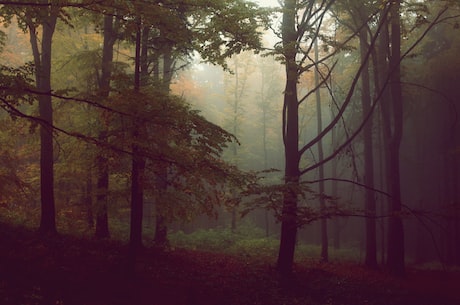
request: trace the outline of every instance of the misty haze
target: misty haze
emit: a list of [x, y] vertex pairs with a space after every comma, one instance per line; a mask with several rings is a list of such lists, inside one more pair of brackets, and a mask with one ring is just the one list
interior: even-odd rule
[[460, 2], [452, 0], [432, 1], [395, 1], [333, 0], [311, 1], [182, 0], [160, 1], [26, 1], [0, 1], [0, 193], [0, 303], [8, 305], [148, 305], [273, 304], [338, 305], [381, 304], [460, 305], [460, 72]]

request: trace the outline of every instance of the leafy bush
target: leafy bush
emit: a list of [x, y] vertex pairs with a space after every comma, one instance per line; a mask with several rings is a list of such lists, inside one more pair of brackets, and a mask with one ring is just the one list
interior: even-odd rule
[[211, 229], [207, 230], [201, 229], [190, 234], [186, 234], [181, 231], [169, 235], [171, 245], [178, 247], [187, 248], [195, 250], [198, 249], [202, 250], [215, 251], [221, 251], [226, 249], [231, 246], [234, 242], [234, 236], [233, 238], [232, 233], [229, 229], [225, 229], [217, 230]]
[[277, 254], [279, 245], [279, 241], [275, 239], [269, 238], [246, 238], [248, 239], [243, 239], [236, 242], [229, 250], [229, 252], [236, 254], [244, 255], [250, 257], [275, 257]]
[[251, 224], [244, 224], [238, 228], [234, 233], [228, 228], [206, 229], [200, 229], [188, 235], [181, 231], [169, 234], [170, 241], [172, 246], [193, 249], [197, 249], [209, 251], [219, 251], [233, 253], [244, 253], [248, 254], [258, 252], [262, 250], [271, 252], [271, 251], [278, 246], [273, 247], [273, 244], [278, 242], [276, 241], [263, 238], [264, 234], [263, 230]]
[[[240, 256], [247, 258], [258, 258], [262, 259], [273, 258], [277, 256], [279, 248], [279, 239], [272, 237], [266, 239], [263, 229], [257, 227], [249, 223], [241, 226], [234, 232], [227, 228], [207, 229], [209, 230], [201, 229], [189, 234], [180, 231], [170, 234], [170, 239], [171, 245], [175, 247], [216, 252], [223, 252]], [[330, 248], [329, 255], [331, 261], [348, 261], [359, 262], [361, 257], [359, 250], [353, 248], [337, 249]], [[321, 246], [308, 244], [299, 243], [296, 248], [296, 260], [303, 260], [320, 259]]]
[[27, 207], [18, 205], [19, 206], [9, 207], [5, 205], [0, 205], [0, 222], [7, 223], [16, 226], [20, 226], [28, 228], [33, 228], [38, 226], [39, 222], [40, 209], [36, 208]]

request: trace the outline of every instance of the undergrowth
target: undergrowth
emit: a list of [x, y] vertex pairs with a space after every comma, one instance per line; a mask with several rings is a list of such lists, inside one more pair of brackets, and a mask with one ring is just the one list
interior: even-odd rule
[[[187, 234], [182, 231], [173, 232], [169, 235], [171, 246], [177, 248], [183, 248], [193, 250], [201, 250], [215, 252], [222, 252], [241, 256], [267, 258], [276, 258], [279, 248], [279, 241], [278, 237], [265, 237], [262, 229], [250, 224], [244, 224], [238, 228], [234, 233], [228, 228], [206, 229], [200, 229], [191, 233]], [[320, 258], [321, 247], [317, 245], [299, 243], [296, 248], [296, 260], [314, 260]], [[330, 249], [330, 259], [334, 261], [341, 261], [360, 262], [360, 254], [358, 250], [354, 249]]]

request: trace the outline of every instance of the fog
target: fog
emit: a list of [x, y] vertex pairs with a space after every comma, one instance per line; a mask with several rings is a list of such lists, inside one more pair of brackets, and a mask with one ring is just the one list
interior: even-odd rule
[[[457, 174], [459, 169], [457, 148], [459, 144], [457, 117], [459, 92], [453, 83], [454, 75], [439, 66], [442, 57], [429, 57], [421, 52], [404, 62], [404, 82], [408, 84], [404, 89], [404, 131], [400, 153], [401, 187], [403, 204], [407, 261], [422, 264], [458, 263], [460, 251], [457, 241], [460, 235], [458, 201], [460, 188]], [[241, 144], [230, 147], [224, 155], [225, 159], [245, 170], [258, 171], [273, 168], [279, 170], [270, 179], [276, 183], [282, 183], [284, 167], [284, 151], [282, 139], [282, 109], [285, 77], [282, 65], [271, 57], [262, 57], [249, 52], [228, 59], [230, 73], [211, 65], [195, 66], [182, 74], [193, 80], [200, 94], [196, 97], [187, 97], [189, 101], [209, 119], [237, 136]], [[350, 215], [342, 217], [332, 217], [328, 220], [329, 244], [333, 252], [342, 249], [350, 250], [352, 260], [363, 262], [365, 255], [365, 218], [364, 151], [363, 137], [362, 133], [324, 165], [325, 195], [329, 198], [328, 205], [343, 207]], [[376, 110], [373, 116], [374, 192], [377, 208], [376, 228], [378, 259], [383, 265], [386, 259], [388, 208], [388, 197], [384, 166], [385, 142], [379, 134], [382, 130], [380, 114]], [[332, 121], [340, 104], [344, 101], [357, 67], [358, 51], [354, 50], [336, 55], [337, 65], [330, 78], [330, 88], [320, 88], [323, 127]], [[328, 157], [354, 133], [361, 123], [362, 111], [360, 101], [362, 89], [359, 84], [353, 94], [352, 101], [339, 123], [323, 138], [324, 156]], [[318, 134], [317, 123], [316, 99], [314, 93], [302, 104], [299, 115], [300, 129], [299, 148]], [[254, 225], [265, 231], [268, 237], [279, 238], [279, 224], [271, 211], [266, 218], [266, 211], [256, 210], [237, 222], [243, 226]], [[321, 240], [320, 221], [315, 221], [302, 227], [298, 237], [299, 243], [319, 245]], [[308, 94], [314, 87], [312, 71], [299, 82], [299, 97]], [[303, 168], [313, 165], [319, 160], [315, 146], [302, 156], [301, 164]], [[315, 209], [319, 208], [317, 199], [318, 182], [311, 184], [312, 196], [301, 204]], [[187, 224], [186, 232], [202, 227], [208, 228], [215, 227], [201, 217], [197, 224]], [[229, 225], [230, 215], [223, 210], [216, 225], [221, 228]], [[319, 179], [318, 170], [313, 170], [302, 177], [303, 181], [315, 181]], [[448, 56], [453, 49], [448, 48], [441, 56]], [[276, 5], [277, 1], [265, 1], [265, 5]], [[181, 83], [179, 79], [174, 90], [180, 91]], [[447, 82], [445, 75], [452, 75], [452, 79]], [[428, 70], [437, 65], [437, 71]], [[422, 49], [427, 50], [422, 43]]]
[[[140, 28], [124, 15], [112, 23], [121, 33], [107, 37], [114, 29], [102, 29], [105, 10], [93, 19], [69, 14], [68, 20], [58, 20], [51, 39], [39, 39], [44, 32], [40, 27], [30, 36], [20, 21], [4, 19], [6, 28], [0, 37], [2, 55], [1, 140], [5, 144], [0, 153], [0, 201], [5, 219], [33, 227], [41, 226], [46, 206], [52, 229], [89, 236], [95, 232], [102, 218], [106, 236], [97, 238], [109, 238], [109, 228], [116, 240], [129, 241], [133, 217], [137, 217], [137, 243], [151, 246], [157, 243], [157, 232], [162, 232], [165, 245], [170, 237], [172, 247], [230, 249], [244, 243], [254, 251], [261, 244], [273, 258], [277, 256], [288, 193], [295, 193], [296, 255], [327, 261], [320, 252], [327, 247], [332, 261], [348, 260], [365, 265], [370, 243], [374, 243], [379, 267], [387, 264], [392, 220], [401, 220], [405, 261], [420, 267], [451, 267], [460, 265], [460, 181], [458, 176], [460, 143], [458, 116], [460, 105], [457, 8], [416, 1], [402, 8], [398, 51], [395, 42], [384, 41], [391, 34], [389, 20], [379, 23], [387, 12], [372, 2], [368, 11], [357, 13], [362, 7], [351, 8], [342, 2], [317, 7], [318, 11], [303, 15], [314, 6], [300, 8], [292, 23], [310, 22], [293, 28], [292, 41], [281, 44], [282, 12], [273, 14], [259, 46], [257, 33], [263, 26], [250, 27], [253, 20], [226, 6], [215, 8], [229, 13], [220, 15], [211, 10], [206, 18], [192, 9], [186, 19], [175, 8], [167, 11], [176, 19], [156, 21], [164, 7], [155, 5], [142, 41]], [[34, 90], [43, 82], [35, 78], [42, 54], [36, 50], [43, 40], [49, 43], [49, 87]], [[255, 1], [262, 6], [279, 8], [285, 1]], [[50, 202], [43, 199], [42, 178], [48, 182]], [[37, 105], [46, 98], [47, 117]], [[43, 154], [48, 160], [48, 174], [43, 174]], [[376, 11], [369, 19], [361, 20], [372, 8]], [[293, 192], [288, 179], [292, 176], [296, 178]], [[290, 47], [295, 47], [291, 61], [287, 60]], [[288, 177], [287, 168], [295, 168], [294, 175]], [[289, 81], [297, 92], [286, 90]], [[359, 32], [359, 25], [366, 26], [367, 33]], [[47, 135], [47, 149], [41, 146]]]

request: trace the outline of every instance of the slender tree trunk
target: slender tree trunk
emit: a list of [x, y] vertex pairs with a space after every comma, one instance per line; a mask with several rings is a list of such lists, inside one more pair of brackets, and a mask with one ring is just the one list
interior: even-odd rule
[[388, 160], [389, 184], [391, 197], [390, 204], [390, 215], [388, 227], [388, 267], [390, 272], [397, 276], [403, 276], [405, 272], [404, 253], [404, 233], [403, 224], [401, 216], [402, 208], [401, 198], [399, 152], [403, 129], [403, 106], [401, 82], [400, 63], [401, 53], [400, 48], [401, 40], [400, 17], [400, 0], [392, 1], [391, 18], [391, 43], [390, 68], [391, 116], [393, 123], [392, 135], [389, 142], [389, 155]]
[[[367, 267], [373, 268], [377, 268], [377, 252], [376, 229], [376, 223], [375, 219], [376, 213], [376, 200], [374, 192], [371, 188], [374, 188], [374, 164], [373, 151], [372, 130], [373, 126], [371, 117], [366, 124], [363, 131], [364, 145], [364, 183], [368, 188], [365, 189], [365, 204], [366, 226], [366, 254], [365, 263]], [[361, 77], [362, 90], [361, 95], [363, 120], [368, 115], [371, 110], [371, 101], [370, 84], [369, 69], [366, 58], [366, 54], [368, 49], [367, 33], [367, 29], [362, 29], [359, 36], [360, 42], [361, 63], [365, 65], [364, 66]]]
[[[235, 57], [234, 61], [234, 65], [233, 70], [234, 68], [235, 85], [233, 97], [232, 113], [233, 117], [232, 120], [232, 129], [233, 135], [237, 136], [239, 131], [238, 120], [240, 103], [240, 99], [239, 86], [240, 88], [239, 80], [240, 82], [239, 75], [239, 69], [238, 57]], [[237, 207], [233, 206], [231, 212], [231, 232], [236, 232], [237, 226], [237, 217], [236, 208]], [[233, 163], [238, 166], [238, 143], [232, 143]], [[232, 197], [236, 197], [236, 193], [232, 192]]]
[[[263, 143], [264, 161], [264, 169], [268, 169], [268, 160], [267, 139], [267, 111], [266, 106], [261, 106], [263, 107], [262, 111], [263, 119], [263, 135], [262, 139]], [[270, 234], [269, 213], [268, 209], [265, 209], [264, 212], [265, 235], [268, 238]], [[264, 100], [264, 80], [262, 83], [262, 94], [261, 99]]]
[[[156, 223], [156, 227], [154, 239], [155, 244], [159, 247], [164, 247], [168, 245], [168, 239], [167, 232], [168, 232], [166, 220], [161, 210], [161, 205], [158, 201], [155, 207], [156, 211], [155, 215]], [[168, 46], [164, 51], [163, 56], [163, 76], [162, 83], [163, 89], [165, 93], [169, 93], [174, 67], [174, 59], [172, 55], [172, 46]], [[168, 164], [158, 164], [159, 172], [157, 175], [157, 186], [160, 194], [167, 192], [168, 182]], [[162, 195], [160, 195], [158, 200], [164, 200]], [[159, 76], [159, 69], [158, 71], [158, 78]]]
[[88, 228], [90, 229], [94, 228], [94, 224], [93, 205], [93, 190], [92, 171], [92, 167], [88, 165], [87, 172], [86, 182], [85, 193], [85, 197], [84, 201], [86, 206], [86, 212]]
[[285, 0], [283, 10], [282, 37], [284, 50], [286, 73], [286, 83], [284, 95], [283, 118], [283, 137], [285, 153], [285, 181], [286, 189], [284, 193], [282, 211], [280, 244], [277, 265], [278, 271], [282, 274], [291, 274], [294, 257], [297, 233], [297, 194], [296, 190], [298, 186], [300, 177], [299, 164], [300, 159], [298, 146], [299, 136], [298, 108], [299, 106], [297, 94], [298, 68], [297, 70], [296, 56], [297, 52], [296, 47], [297, 35], [295, 22], [296, 20], [296, 0]]
[[[340, 239], [340, 222], [341, 218], [336, 216], [333, 220], [332, 225], [333, 241], [333, 245], [334, 249], [338, 250], [341, 246]], [[331, 130], [331, 151], [335, 151], [337, 146], [337, 126]], [[338, 161], [335, 157], [331, 162], [331, 177], [337, 178], [338, 175], [337, 170], [338, 165]], [[338, 192], [338, 181], [334, 180], [330, 182], [331, 191], [331, 195], [333, 198], [337, 198]], [[334, 108], [333, 106], [330, 107], [331, 113], [331, 121], [335, 117]], [[338, 210], [338, 203], [336, 199], [334, 205]]]
[[[388, 171], [389, 158], [388, 143], [391, 136], [391, 123], [389, 109], [389, 103], [391, 98], [390, 91], [386, 88], [382, 93], [379, 110], [380, 109], [379, 138], [380, 148], [379, 152], [380, 174], [380, 188], [388, 190], [390, 178]], [[383, 89], [384, 83], [388, 76], [389, 72], [388, 60], [389, 56], [390, 37], [387, 18], [382, 15], [379, 22], [383, 24], [377, 44], [377, 49], [373, 52], [374, 76], [374, 82], [375, 92], [379, 92]], [[381, 263], [385, 264], [385, 252], [387, 244], [385, 232], [385, 219], [381, 219]], [[386, 197], [381, 199], [382, 202], [380, 211], [381, 215], [387, 215], [389, 212], [390, 199]]]
[[[333, 246], [335, 250], [337, 250], [341, 248], [340, 235], [340, 217], [335, 217], [335, 219], [333, 219]], [[337, 181], [333, 180], [335, 181], [331, 181], [331, 194], [333, 198], [336, 198], [338, 194], [338, 185]], [[336, 162], [335, 159], [332, 162], [332, 177], [337, 177], [337, 160]], [[336, 208], [338, 208], [338, 204], [337, 202], [333, 203], [335, 204]]]
[[[145, 158], [141, 155], [141, 151], [139, 144], [142, 139], [141, 135], [143, 130], [142, 118], [133, 117], [133, 126], [132, 137], [133, 141], [132, 148], [132, 160], [131, 183], [131, 210], [130, 233], [130, 245], [133, 250], [136, 250], [142, 247], [142, 232], [144, 183]], [[136, 36], [135, 66], [134, 85], [134, 90], [136, 93], [140, 93], [141, 83], [141, 62], [145, 62], [146, 60], [141, 54], [141, 48], [146, 49], [144, 36], [142, 33], [147, 31], [147, 29], [142, 30], [140, 23]], [[146, 55], [145, 50], [142, 55]]]
[[158, 170], [156, 186], [157, 186], [159, 194], [155, 208], [155, 218], [156, 222], [155, 225], [155, 229], [154, 242], [157, 247], [163, 248], [168, 246], [168, 240], [167, 231], [168, 233], [167, 223], [164, 215], [162, 214], [161, 205], [164, 204], [164, 194], [167, 190], [168, 186], [168, 168], [166, 164], [159, 163]]
[[[139, 153], [139, 148], [135, 145], [133, 145], [132, 172], [131, 183], [132, 183], [131, 190], [131, 214], [130, 237], [130, 246], [134, 248], [142, 248], [142, 231], [143, 209], [143, 190], [144, 178], [145, 160]], [[133, 137], [139, 139], [139, 133], [135, 131]]]
[[[267, 136], [268, 118], [268, 99], [266, 95], [267, 71], [263, 62], [262, 61], [261, 68], [261, 72], [260, 95], [260, 102], [259, 106], [262, 113], [262, 139], [263, 161], [263, 168], [264, 170], [268, 169], [268, 145], [267, 140], [268, 134]], [[264, 216], [265, 236], [268, 238], [270, 234], [269, 211], [268, 209], [264, 209]]]
[[[378, 135], [379, 133], [379, 150], [378, 154], [380, 175], [379, 173], [379, 181], [380, 189], [386, 189], [386, 168], [385, 170], [386, 161], [385, 157], [386, 153], [384, 141], [382, 127], [382, 123], [380, 119]], [[380, 222], [380, 259], [381, 265], [385, 265], [386, 236], [385, 232], [386, 226], [385, 228], [386, 219], [381, 217]], [[387, 197], [380, 197], [380, 215], [387, 215], [388, 199]]]
[[[97, 167], [97, 185], [96, 208], [96, 225], [95, 236], [98, 238], [110, 238], [110, 233], [108, 223], [108, 200], [109, 174], [108, 159], [104, 148], [103, 146], [96, 159]], [[112, 71], [113, 53], [113, 49], [116, 39], [114, 32], [113, 16], [107, 15], [104, 18], [104, 23], [103, 27], [104, 31], [104, 36], [102, 58], [102, 67], [101, 74], [99, 78], [99, 85], [100, 95], [103, 100], [108, 98], [110, 91], [110, 80]], [[100, 126], [101, 130], [99, 131], [98, 140], [103, 144], [108, 142], [108, 135], [107, 126]]]
[[[320, 82], [319, 77], [319, 71], [315, 68], [315, 88], [317, 88], [315, 93], [316, 97], [317, 123], [317, 128], [318, 134], [321, 133], [323, 127], [322, 124], [322, 116], [321, 97], [320, 90], [318, 87]], [[323, 217], [321, 219], [321, 259], [323, 262], [327, 262], [329, 258], [328, 251], [328, 239], [327, 222], [327, 218]], [[320, 209], [322, 214], [324, 214], [326, 208], [324, 196], [325, 192], [324, 179], [324, 165], [320, 165], [318, 168], [319, 172], [319, 193]], [[323, 147], [323, 143], [321, 138], [317, 143], [318, 147], [318, 162], [323, 162], [324, 158]], [[315, 62], [319, 62], [318, 37], [315, 41], [314, 49], [315, 53]]]
[[51, 92], [51, 60], [52, 40], [58, 15], [56, 8], [51, 7], [42, 23], [42, 27], [41, 50], [39, 50], [35, 26], [29, 23], [30, 35], [30, 40], [34, 57], [36, 82], [38, 91], [41, 93], [38, 98], [39, 104], [39, 115], [41, 120], [40, 131], [40, 178], [41, 200], [41, 210], [40, 231], [47, 234], [57, 234], [55, 216], [54, 187], [54, 171], [53, 132], [52, 128], [53, 122], [53, 114]]

